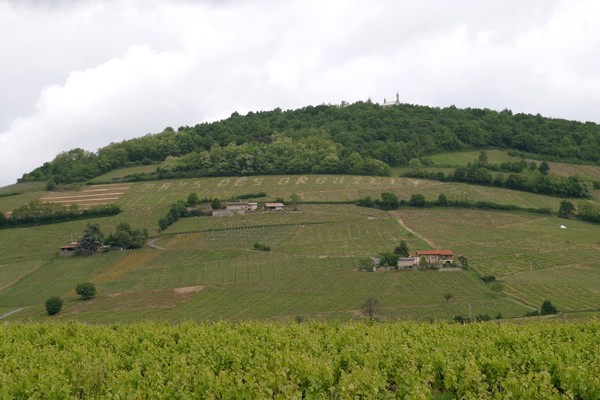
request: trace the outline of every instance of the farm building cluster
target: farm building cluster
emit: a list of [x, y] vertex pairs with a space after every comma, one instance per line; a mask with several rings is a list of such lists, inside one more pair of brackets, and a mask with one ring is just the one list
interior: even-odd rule
[[[252, 202], [248, 202], [239, 201], [235, 202], [224, 202], [224, 209], [213, 210], [212, 216], [231, 216], [236, 214], [243, 215], [250, 212], [254, 212], [258, 210], [258, 203]], [[284, 211], [284, 203], [276, 202], [278, 203], [265, 203], [263, 210], [266, 211]]]
[[428, 265], [429, 266], [435, 266], [439, 268], [451, 265], [454, 263], [454, 253], [450, 250], [425, 250], [412, 253], [407, 257], [400, 257], [397, 264], [398, 269], [411, 269], [416, 267]]

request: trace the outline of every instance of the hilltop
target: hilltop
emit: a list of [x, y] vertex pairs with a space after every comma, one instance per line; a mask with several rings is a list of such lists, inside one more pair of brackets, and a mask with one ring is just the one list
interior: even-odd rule
[[[43, 302], [52, 295], [66, 300], [62, 312], [51, 318], [97, 322], [126, 322], [146, 319], [185, 320], [228, 320], [364, 319], [364, 299], [377, 296], [377, 319], [451, 320], [455, 318], [520, 318], [539, 309], [548, 299], [562, 312], [561, 318], [584, 316], [600, 311], [600, 270], [595, 263], [600, 233], [600, 215], [597, 154], [587, 154], [588, 144], [600, 137], [598, 125], [486, 110], [439, 109], [407, 105], [383, 108], [371, 103], [358, 103], [345, 107], [321, 106], [289, 111], [273, 111], [232, 116], [224, 121], [185, 127], [110, 145], [94, 153], [73, 149], [23, 177], [22, 182], [0, 190], [0, 216], [0, 262], [0, 318], [7, 320], [47, 320]], [[364, 260], [392, 253], [402, 240], [412, 250], [448, 249], [468, 260], [468, 269], [457, 269], [363, 272]], [[90, 257], [58, 257], [58, 248], [82, 237], [88, 223], [95, 223], [108, 236], [125, 222], [139, 232], [146, 230], [152, 238], [142, 249], [112, 251]], [[284, 201], [284, 212], [258, 212], [221, 218], [208, 216], [212, 205], [242, 198], [260, 204]], [[89, 281], [99, 289], [96, 298], [83, 302], [75, 293], [76, 284]], [[190, 196], [206, 201], [198, 208], [186, 203]], [[541, 146], [526, 147], [526, 136]], [[383, 200], [397, 198], [393, 206]]]
[[539, 115], [513, 114], [510, 110], [496, 111], [485, 109], [436, 108], [405, 104], [387, 107], [368, 102], [359, 102], [342, 107], [332, 106], [308, 106], [297, 110], [252, 112], [244, 116], [234, 113], [226, 120], [179, 127], [176, 131], [170, 127], [159, 133], [108, 145], [94, 152], [75, 149], [59, 154], [56, 158], [22, 177], [19, 182], [44, 181], [59, 183], [82, 182], [125, 166], [154, 164], [154, 168], [134, 177], [134, 179], [213, 176], [315, 173], [342, 173], [372, 175], [390, 175], [390, 167], [407, 166], [411, 160], [439, 153], [493, 147], [534, 154], [548, 160], [595, 163], [600, 160], [600, 126], [590, 122], [583, 123], [558, 119], [545, 118]]

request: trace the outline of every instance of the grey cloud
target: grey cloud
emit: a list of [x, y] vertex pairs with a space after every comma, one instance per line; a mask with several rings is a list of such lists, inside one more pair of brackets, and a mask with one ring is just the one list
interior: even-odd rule
[[398, 91], [405, 102], [438, 106], [485, 107], [535, 113], [558, 117], [598, 121], [600, 60], [591, 50], [600, 46], [600, 28], [590, 19], [600, 11], [594, 1], [432, 1], [257, 1], [108, 1], [81, 1], [69, 8], [65, 2], [0, 2], [0, 38], [0, 52], [6, 55], [0, 65], [0, 118], [0, 185], [6, 184], [60, 152], [77, 146], [93, 150], [110, 142], [158, 131], [169, 125], [173, 127], [226, 117], [236, 110], [242, 112], [280, 107], [284, 109], [331, 102], [391, 98]]

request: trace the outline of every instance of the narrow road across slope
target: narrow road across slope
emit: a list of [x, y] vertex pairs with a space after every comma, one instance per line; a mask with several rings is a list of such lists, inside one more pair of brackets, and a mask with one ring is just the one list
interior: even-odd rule
[[9, 316], [22, 310], [24, 308], [18, 308], [2, 315], [0, 315], [0, 320], [8, 317]]
[[154, 239], [150, 239], [147, 243], [147, 245], [158, 250], [165, 251], [163, 250], [168, 250], [168, 249], [161, 247], [155, 244], [159, 239], [160, 238], [152, 238]]
[[399, 223], [401, 224], [404, 229], [418, 237], [425, 242], [431, 247], [435, 250], [437, 248], [436, 244], [427, 238], [416, 232], [407, 226], [401, 218], [396, 214], [394, 214], [394, 215]]

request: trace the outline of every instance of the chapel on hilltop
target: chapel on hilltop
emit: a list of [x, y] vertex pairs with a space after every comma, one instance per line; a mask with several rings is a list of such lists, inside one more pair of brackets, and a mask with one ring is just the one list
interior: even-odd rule
[[388, 107], [398, 105], [400, 105], [399, 94], [400, 93], [397, 93], [395, 102], [387, 102], [385, 98], [384, 99], [382, 106], [383, 107]]

